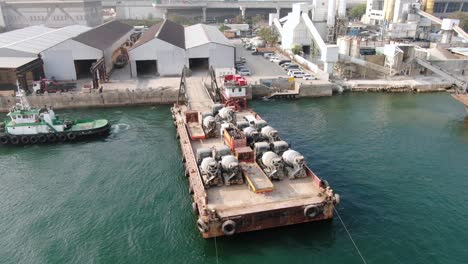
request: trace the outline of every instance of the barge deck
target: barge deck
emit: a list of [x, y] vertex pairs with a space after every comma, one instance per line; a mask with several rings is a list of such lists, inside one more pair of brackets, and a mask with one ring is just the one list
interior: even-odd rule
[[[217, 130], [220, 134], [205, 133], [205, 138], [193, 138], [190, 134], [193, 125], [201, 127], [206, 130], [203, 118], [206, 112], [211, 112], [215, 104], [202, 84], [183, 80], [184, 85], [181, 89], [186, 96], [187, 105], [177, 104], [171, 109], [181, 147], [185, 169], [185, 173], [189, 181], [189, 191], [193, 199], [192, 209], [197, 217], [197, 227], [204, 238], [229, 235], [233, 234], [333, 218], [334, 207], [339, 201], [339, 196], [333, 193], [327, 182], [320, 179], [306, 166], [302, 167], [304, 174], [300, 177], [285, 177], [279, 180], [269, 178], [260, 163], [257, 151], [253, 151], [252, 144], [245, 146], [231, 146], [222, 133], [227, 133], [226, 126], [234, 126], [231, 122], [225, 121], [218, 122]], [[233, 177], [237, 170], [229, 171], [226, 176], [225, 172], [224, 159], [217, 156], [216, 151], [224, 148], [228, 151], [227, 155], [239, 159], [234, 162], [241, 173], [242, 178], [233, 183], [229, 182], [223, 177]], [[209, 171], [203, 163], [216, 160], [219, 171], [219, 181], [208, 180]], [[234, 120], [243, 120], [248, 116], [255, 116], [258, 120], [262, 120], [256, 113], [248, 109], [238, 109], [232, 113]], [[207, 149], [214, 152], [203, 158], [200, 153]], [[221, 114], [215, 115], [218, 121]]]

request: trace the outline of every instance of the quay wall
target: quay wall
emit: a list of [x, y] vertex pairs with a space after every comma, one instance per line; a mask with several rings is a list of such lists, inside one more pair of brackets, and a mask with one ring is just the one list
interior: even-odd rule
[[447, 89], [451, 88], [451, 84], [445, 83], [426, 83], [424, 84], [418, 84], [396, 85], [380, 84], [368, 85], [364, 84], [356, 85], [343, 85], [345, 91], [360, 92], [422, 92], [420, 93], [427, 92], [443, 92], [447, 91]]
[[[109, 107], [135, 105], [160, 104], [171, 104], [176, 102], [177, 100], [178, 93], [176, 89], [168, 89], [164, 90], [140, 90], [108, 91], [101, 93], [63, 93], [39, 95], [32, 95], [27, 97], [31, 107], [42, 108], [46, 106], [51, 106], [56, 109], [62, 109], [96, 107]], [[15, 105], [15, 97], [11, 96], [2, 96], [0, 99], [0, 112], [7, 112], [11, 106]]]
[[299, 97], [317, 97], [332, 96], [333, 92], [333, 84], [301, 84], [299, 87]]

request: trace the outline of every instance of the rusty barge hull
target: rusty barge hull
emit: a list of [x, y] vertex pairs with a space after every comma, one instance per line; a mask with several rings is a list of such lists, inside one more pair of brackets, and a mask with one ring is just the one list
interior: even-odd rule
[[[201, 147], [212, 147], [223, 143], [222, 139], [218, 138], [206, 139], [191, 139], [183, 113], [192, 110], [182, 105], [176, 105], [171, 109], [173, 116], [174, 124], [177, 130], [177, 137], [180, 143], [185, 171], [185, 175], [188, 179], [189, 185], [188, 191], [193, 199], [192, 207], [193, 211], [198, 218], [196, 224], [203, 238], [209, 238], [259, 230], [323, 220], [332, 219], [334, 215], [334, 207], [339, 201], [339, 196], [333, 194], [327, 183], [319, 178], [307, 167], [307, 178], [295, 179], [284, 179], [280, 181], [274, 181], [274, 187], [273, 191], [261, 194], [253, 192], [246, 184], [205, 188], [196, 158], [194, 149]], [[247, 114], [256, 114], [248, 109], [243, 112], [237, 114], [239, 118]], [[234, 226], [234, 232], [226, 232], [226, 225]]]
[[463, 104], [464, 105], [467, 112], [468, 112], [468, 94], [464, 93], [466, 94], [453, 94], [452, 97], [456, 100]]

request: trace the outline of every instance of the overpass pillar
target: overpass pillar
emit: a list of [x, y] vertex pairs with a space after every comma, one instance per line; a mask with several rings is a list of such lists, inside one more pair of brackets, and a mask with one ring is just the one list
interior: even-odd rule
[[166, 20], [167, 19], [168, 11], [167, 9], [163, 9], [162, 11], [163, 15], [162, 15], [164, 20]]
[[206, 7], [203, 7], [202, 10], [203, 15], [202, 18], [202, 22], [206, 22]]
[[246, 7], [241, 6], [240, 8], [241, 12], [241, 15], [243, 19], [245, 19], [245, 15]]
[[279, 20], [281, 18], [280, 13], [281, 12], [281, 8], [280, 7], [276, 7], [276, 12]]

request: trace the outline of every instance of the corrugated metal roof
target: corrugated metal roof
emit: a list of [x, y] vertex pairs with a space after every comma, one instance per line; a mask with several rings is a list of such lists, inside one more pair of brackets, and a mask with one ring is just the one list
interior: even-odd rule
[[5, 48], [12, 50], [37, 54], [58, 44], [66, 40], [76, 36], [91, 29], [90, 27], [78, 25], [73, 25], [57, 29], [53, 29], [42, 26], [34, 26], [21, 29], [0, 34], [0, 49]]
[[34, 60], [39, 59], [36, 57], [8, 57], [8, 59], [0, 59], [0, 68], [17, 68]]
[[164, 20], [162, 23], [156, 24], [152, 26], [146, 30], [132, 48], [133, 49], [138, 47], [146, 43], [155, 38], [157, 38], [180, 48], [185, 49], [185, 38], [184, 27], [169, 20]]
[[130, 48], [133, 49], [134, 49], [154, 39], [159, 31], [160, 28], [162, 24], [161, 22], [150, 27], [142, 34], [141, 35], [137, 42]]
[[114, 20], [87, 31], [73, 38], [75, 40], [79, 42], [98, 49], [102, 50], [106, 49], [111, 46], [117, 41], [134, 29], [129, 25], [116, 20]]
[[455, 48], [450, 48], [449, 50], [454, 53], [461, 55], [466, 56], [468, 57], [468, 48], [457, 47]]
[[197, 25], [190, 26], [185, 28], [185, 45], [187, 49], [202, 45], [209, 43], [215, 43], [233, 47], [235, 46], [224, 36], [224, 34], [219, 31], [219, 29], [213, 26], [202, 24], [195, 24]]

